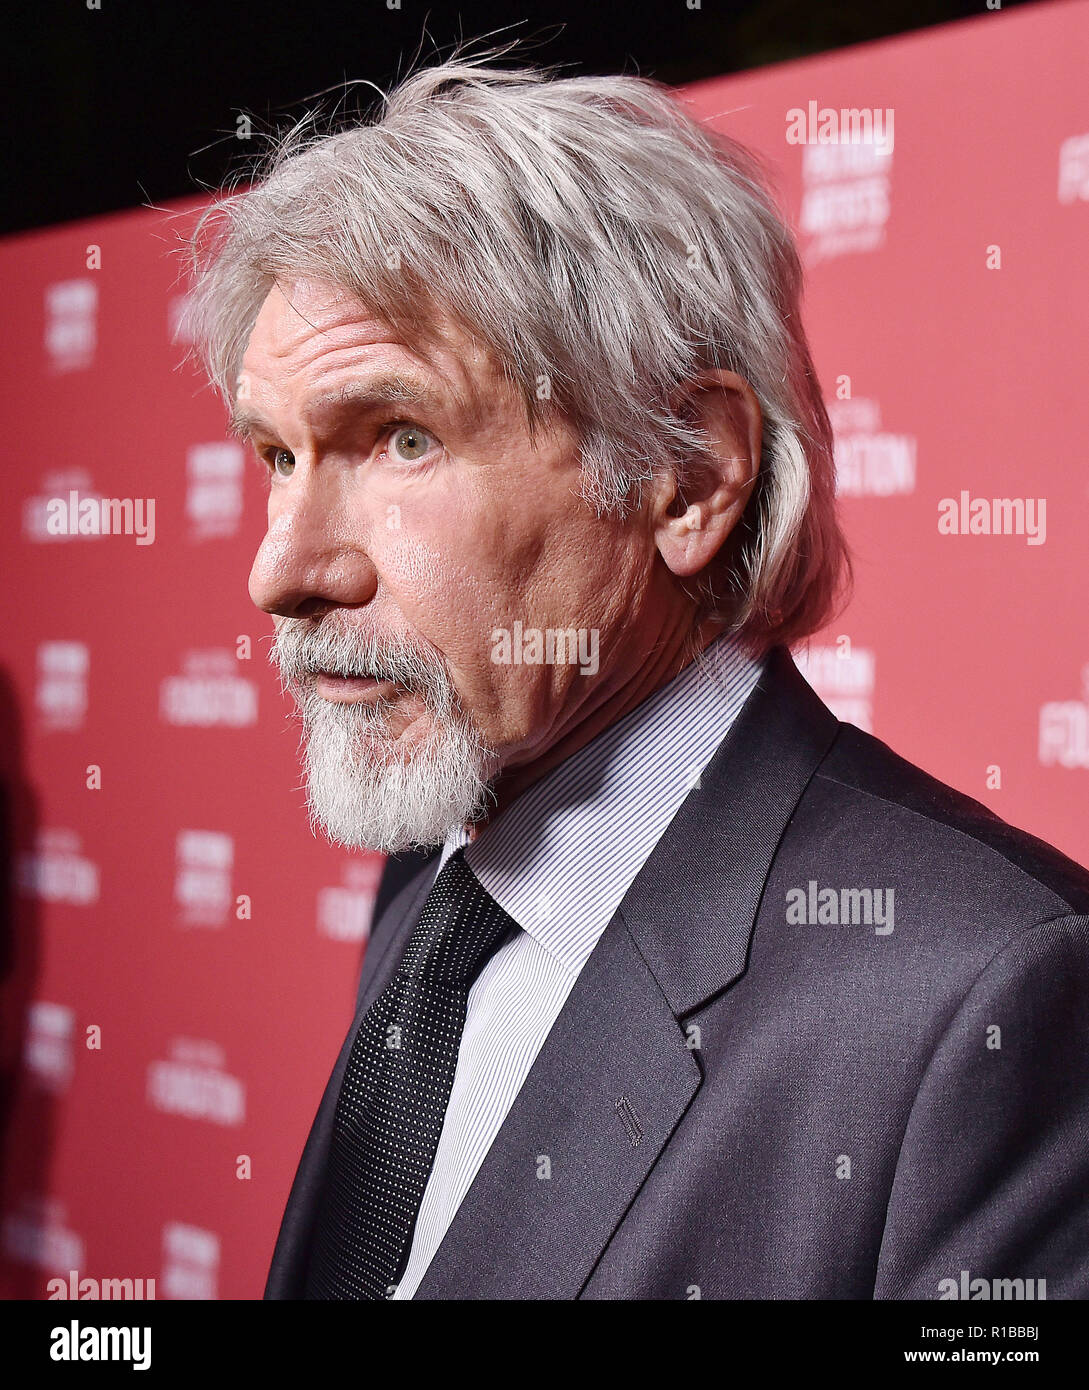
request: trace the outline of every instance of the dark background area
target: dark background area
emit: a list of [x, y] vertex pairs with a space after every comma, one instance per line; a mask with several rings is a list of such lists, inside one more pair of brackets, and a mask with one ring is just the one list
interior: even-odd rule
[[400, 10], [387, 9], [387, 0], [92, 0], [102, 8], [87, 9], [87, 0], [33, 0], [11, 8], [3, 19], [8, 61], [4, 173], [0, 193], [0, 234], [170, 199], [216, 186], [256, 148], [235, 136], [240, 111], [251, 117], [255, 133], [282, 123], [305, 99], [351, 79], [366, 79], [386, 88], [421, 48], [425, 56], [447, 51], [454, 42], [496, 32], [496, 41], [516, 37], [528, 42], [525, 58], [579, 72], [630, 71], [676, 84], [773, 63], [982, 13], [987, 0], [843, 0], [700, 0], [700, 9], [687, 8], [695, 0], [507, 0], [400, 0]]

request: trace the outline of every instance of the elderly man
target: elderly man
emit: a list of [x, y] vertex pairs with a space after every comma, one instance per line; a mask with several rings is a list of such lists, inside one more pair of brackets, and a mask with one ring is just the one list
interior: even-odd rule
[[269, 1274], [267, 1298], [931, 1298], [1008, 1283], [1032, 1298], [1088, 1296], [1089, 874], [832, 715], [796, 671], [788, 650], [830, 620], [847, 566], [835, 515], [831, 433], [800, 320], [798, 254], [750, 155], [696, 125], [664, 89], [634, 77], [564, 79], [455, 59], [406, 79], [373, 121], [323, 137], [297, 128], [257, 182], [214, 206], [194, 237], [194, 320], [205, 366], [268, 474], [268, 529], [249, 578], [252, 600], [275, 618], [275, 659], [301, 710], [312, 817], [336, 843], [409, 856], [376, 916], [353, 1020], [302, 1157]]

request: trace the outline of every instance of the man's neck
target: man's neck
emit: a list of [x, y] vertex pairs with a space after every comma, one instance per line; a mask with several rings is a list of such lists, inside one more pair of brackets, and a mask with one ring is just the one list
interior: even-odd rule
[[493, 822], [525, 791], [551, 770], [583, 748], [601, 733], [643, 703], [692, 663], [725, 630], [722, 622], [709, 619], [696, 628], [652, 650], [636, 670], [603, 683], [602, 693], [544, 753], [531, 762], [503, 769], [492, 783], [494, 798], [485, 816], [467, 830], [474, 840], [487, 825]]

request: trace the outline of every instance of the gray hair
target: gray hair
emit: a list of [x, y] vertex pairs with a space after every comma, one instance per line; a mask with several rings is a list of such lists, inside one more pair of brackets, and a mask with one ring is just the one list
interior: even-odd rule
[[192, 287], [188, 310], [195, 351], [215, 387], [232, 403], [244, 350], [261, 304], [274, 284], [314, 277], [342, 285], [383, 320], [426, 337], [441, 310], [483, 343], [522, 395], [531, 431], [557, 411], [573, 426], [581, 443], [584, 498], [600, 512], [627, 513], [661, 469], [672, 467], [683, 486], [707, 458], [709, 443], [682, 410], [677, 390], [703, 370], [726, 367], [750, 381], [764, 413], [764, 435], [758, 484], [723, 554], [690, 590], [702, 616], [715, 613], [755, 649], [802, 640], [829, 620], [849, 558], [837, 521], [831, 429], [800, 318], [801, 265], [793, 239], [751, 151], [695, 122], [665, 86], [633, 76], [557, 78], [539, 69], [496, 69], [484, 58], [457, 57], [413, 73], [392, 91], [372, 117], [321, 133], [309, 114], [275, 142], [249, 186], [215, 201], [199, 219], [188, 246]]

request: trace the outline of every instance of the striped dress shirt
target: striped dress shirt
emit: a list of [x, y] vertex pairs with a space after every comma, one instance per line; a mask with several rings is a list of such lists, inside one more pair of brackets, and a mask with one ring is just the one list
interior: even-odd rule
[[482, 884], [522, 929], [495, 952], [471, 987], [452, 1089], [436, 1154], [421, 1203], [405, 1271], [393, 1298], [412, 1298], [516, 1098], [581, 969], [633, 881], [726, 734], [762, 672], [763, 662], [748, 657], [731, 637], [720, 637], [666, 685], [534, 784], [471, 842], [463, 828], [452, 830], [444, 845], [434, 875], [458, 847], [466, 844], [465, 859]]

